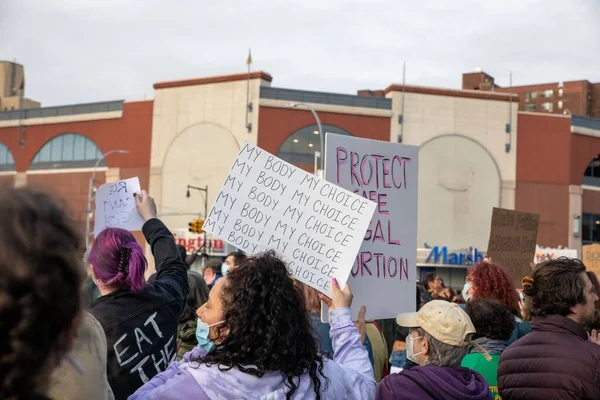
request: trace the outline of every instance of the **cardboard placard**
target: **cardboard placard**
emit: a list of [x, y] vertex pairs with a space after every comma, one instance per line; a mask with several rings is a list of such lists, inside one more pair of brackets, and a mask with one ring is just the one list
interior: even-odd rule
[[335, 277], [341, 286], [345, 284], [375, 209], [376, 204], [357, 195], [306, 172], [247, 142], [241, 148], [204, 224], [204, 230], [251, 254], [272, 249], [281, 255], [286, 262], [292, 276], [304, 283], [330, 296], [331, 292], [331, 279]]
[[600, 244], [593, 244], [589, 245], [582, 246], [582, 260], [586, 267], [586, 270], [594, 272], [596, 276], [600, 278]]
[[487, 257], [491, 258], [493, 263], [499, 265], [504, 266], [512, 275], [516, 287], [520, 289], [522, 277], [531, 274], [531, 265], [535, 255], [539, 222], [539, 215], [498, 208], [494, 208], [491, 223], [491, 230], [487, 253]]
[[[328, 133], [326, 137], [325, 179], [377, 203], [375, 214], [363, 239], [360, 251], [356, 257], [348, 282], [354, 294], [352, 309], [355, 318], [362, 304], [367, 306], [367, 315], [369, 319], [395, 318], [399, 312], [413, 312], [416, 308], [417, 217], [418, 193], [418, 147], [414, 146], [357, 138], [349, 136]], [[326, 320], [327, 310], [323, 308], [322, 319]]]
[[108, 227], [116, 227], [132, 231], [141, 229], [145, 221], [137, 211], [134, 193], [140, 193], [141, 189], [138, 177], [102, 184], [96, 191], [96, 202], [94, 233], [95, 237], [103, 230]]

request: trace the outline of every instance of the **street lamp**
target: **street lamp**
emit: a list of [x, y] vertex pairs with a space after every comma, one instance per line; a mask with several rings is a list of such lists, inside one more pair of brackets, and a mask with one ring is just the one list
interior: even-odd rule
[[[204, 199], [204, 220], [206, 221], [207, 218], [208, 208], [207, 198], [208, 194], [208, 185], [203, 188], [190, 185], [187, 185], [187, 188], [186, 197], [189, 198], [191, 197], [190, 189], [192, 189], [197, 190], [201, 192]], [[203, 252], [206, 256], [208, 254], [207, 249], [207, 234], [205, 230], [204, 229], [203, 240]]]
[[[320, 143], [321, 147], [319, 155], [320, 157], [320, 166], [322, 171], [324, 171], [324, 156], [325, 152], [324, 143], [324, 136], [320, 119], [317, 113], [314, 108], [310, 105], [306, 103], [289, 103], [287, 106], [290, 108], [305, 108], [309, 110], [313, 115], [317, 123], [319, 135], [320, 135]], [[315, 158], [317, 152], [315, 149]]]
[[129, 151], [125, 150], [110, 150], [97, 159], [96, 163], [94, 167], [92, 175], [89, 181], [88, 194], [88, 200], [86, 222], [86, 238], [85, 236], [86, 252], [90, 246], [89, 240], [91, 235], [90, 229], [92, 208], [92, 200], [93, 187], [95, 180], [97, 169], [101, 161], [105, 159], [108, 155], [116, 153], [117, 154], [129, 154]]

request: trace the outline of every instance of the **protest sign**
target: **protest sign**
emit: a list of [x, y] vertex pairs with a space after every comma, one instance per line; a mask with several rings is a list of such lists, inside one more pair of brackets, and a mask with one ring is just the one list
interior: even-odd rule
[[134, 193], [140, 193], [141, 189], [138, 177], [102, 184], [96, 191], [96, 206], [94, 236], [97, 236], [103, 230], [108, 227], [115, 227], [130, 230], [141, 230], [144, 220], [137, 211], [135, 202]]
[[576, 249], [562, 248], [558, 248], [542, 247], [536, 246], [535, 256], [534, 260], [534, 264], [537, 264], [543, 261], [548, 260], [553, 260], [559, 258], [559, 257], [576, 258], [578, 257], [578, 253]]
[[582, 247], [582, 260], [586, 266], [586, 270], [594, 272], [600, 279], [600, 244], [592, 244], [590, 245], [586, 245]]
[[238, 154], [229, 173], [203, 226], [204, 230], [251, 254], [271, 249], [280, 254], [286, 262], [290, 273], [298, 280], [326, 294], [331, 296], [331, 279], [335, 277], [343, 288], [374, 211], [376, 204], [326, 181], [320, 179], [272, 155], [256, 146], [246, 142]]
[[539, 223], [539, 215], [497, 208], [494, 208], [491, 223], [491, 232], [488, 246], [487, 257], [491, 258], [492, 263], [503, 266], [511, 273], [516, 287], [520, 289], [522, 277], [531, 274], [531, 265], [535, 255], [537, 235]]
[[[416, 301], [417, 216], [418, 180], [418, 146], [413, 146], [358, 138], [328, 133], [326, 139], [325, 175], [326, 179], [363, 197], [375, 201], [377, 205], [376, 211], [363, 238], [361, 249], [355, 259], [348, 282], [354, 294], [353, 313], [356, 316], [361, 305], [366, 305], [369, 319], [395, 318], [398, 313], [415, 311]], [[322, 311], [322, 320], [326, 320], [327, 310]]]

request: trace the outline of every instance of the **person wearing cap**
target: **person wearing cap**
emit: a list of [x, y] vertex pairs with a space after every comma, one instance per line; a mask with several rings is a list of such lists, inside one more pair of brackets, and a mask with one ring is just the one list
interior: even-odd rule
[[386, 377], [377, 387], [376, 399], [387, 400], [395, 399], [410, 400], [438, 399], [453, 400], [490, 400], [491, 396], [487, 382], [479, 373], [460, 366], [462, 360], [467, 353], [471, 336], [476, 332], [468, 315], [456, 304], [441, 300], [433, 300], [426, 304], [417, 313], [404, 313], [397, 316], [397, 324], [411, 329], [406, 339], [407, 358], [417, 363], [419, 366]]

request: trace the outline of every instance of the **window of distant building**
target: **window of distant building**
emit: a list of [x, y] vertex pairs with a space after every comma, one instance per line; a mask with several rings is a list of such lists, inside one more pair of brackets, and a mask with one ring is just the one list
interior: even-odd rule
[[[277, 156], [290, 163], [299, 164], [306, 164], [313, 165], [315, 158], [315, 152], [319, 152], [323, 154], [321, 150], [321, 142], [317, 125], [310, 125], [302, 128], [291, 134], [280, 147]], [[351, 136], [350, 133], [338, 127], [330, 125], [322, 125], [323, 135], [327, 132]]]
[[587, 244], [596, 242], [600, 242], [600, 215], [584, 213], [582, 216], [582, 238], [583, 244]]
[[561, 97], [562, 97], [564, 92], [562, 87], [558, 89], [558, 96]]
[[533, 91], [535, 92], [526, 92], [525, 95], [525, 101], [529, 102], [530, 101], [535, 100], [537, 97], [537, 92]]
[[596, 186], [600, 186], [600, 155], [594, 158], [588, 165], [584, 173], [583, 184], [586, 185]]
[[[97, 161], [103, 154], [93, 141], [82, 135], [74, 133], [66, 133], [53, 138], [49, 141], [41, 148], [33, 159], [29, 167], [30, 170], [49, 169], [78, 168], [93, 167]], [[106, 166], [105, 160], [101, 160], [100, 166]]]
[[555, 90], [550, 89], [548, 90], [544, 90], [541, 94], [542, 97], [545, 98], [549, 98], [553, 97], [554, 91]]
[[8, 148], [8, 147], [1, 143], [0, 144], [0, 171], [14, 171], [15, 169], [15, 163], [12, 154]]
[[557, 102], [559, 103], [557, 104], [558, 108], [558, 109], [562, 109], [563, 107], [563, 102], [562, 100]]
[[552, 112], [553, 110], [553, 103], [551, 102], [545, 102], [541, 104], [542, 109], [543, 109], [548, 112]]
[[528, 111], [535, 111], [536, 109], [536, 105], [534, 104], [525, 104], [525, 110]]

